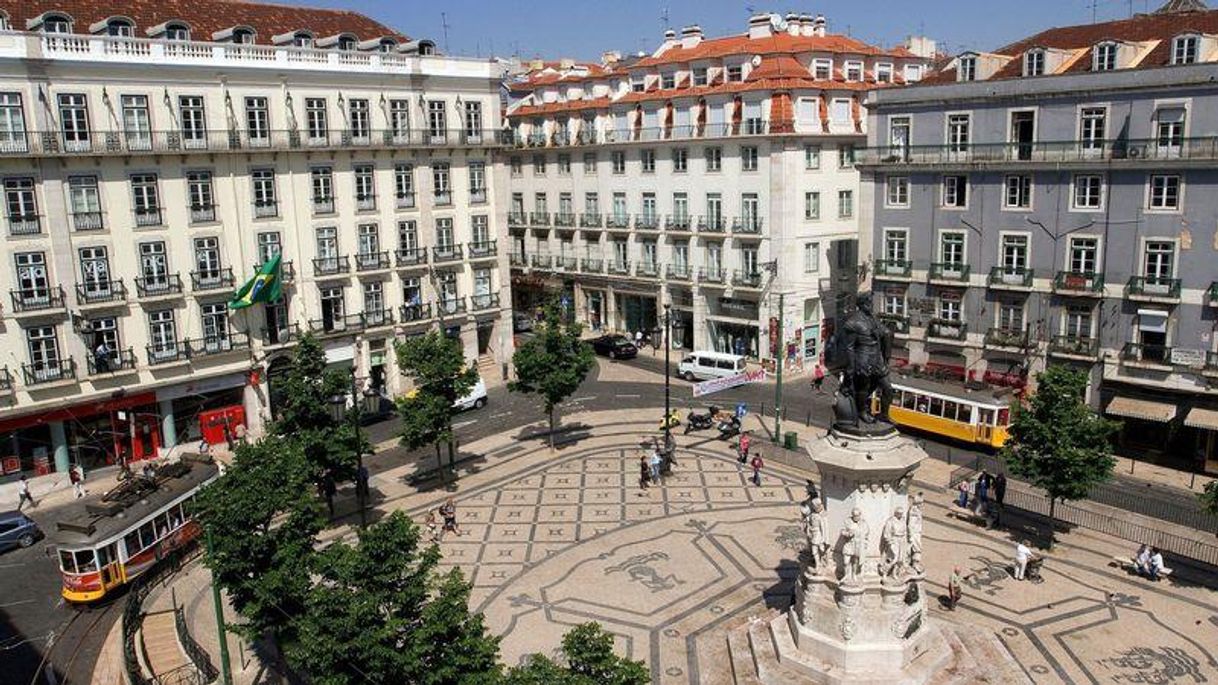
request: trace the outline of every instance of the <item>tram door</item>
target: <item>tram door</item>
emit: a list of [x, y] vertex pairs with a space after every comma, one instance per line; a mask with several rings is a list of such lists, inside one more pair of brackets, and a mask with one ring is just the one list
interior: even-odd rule
[[989, 409], [979, 409], [978, 414], [978, 422], [977, 429], [978, 441], [987, 444], [992, 444], [992, 439], [994, 420], [994, 411]]
[[97, 550], [99, 570], [99, 575], [103, 589], [108, 590], [119, 584], [123, 581], [123, 571], [117, 549], [117, 541]]

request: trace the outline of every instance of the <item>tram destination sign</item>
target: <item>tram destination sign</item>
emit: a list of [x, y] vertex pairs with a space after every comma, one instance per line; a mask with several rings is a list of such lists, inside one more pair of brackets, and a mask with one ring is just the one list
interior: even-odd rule
[[713, 379], [695, 384], [693, 388], [693, 397], [700, 397], [724, 390], [747, 384], [764, 381], [766, 377], [766, 371], [761, 368], [728, 377]]

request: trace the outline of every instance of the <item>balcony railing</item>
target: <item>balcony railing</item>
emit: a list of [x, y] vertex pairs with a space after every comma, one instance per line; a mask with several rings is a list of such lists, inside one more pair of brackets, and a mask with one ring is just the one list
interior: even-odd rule
[[755, 235], [761, 232], [764, 221], [762, 217], [757, 217], [748, 216], [744, 217], [737, 217], [732, 220], [732, 232], [738, 234]]
[[1213, 374], [1218, 373], [1218, 351], [1210, 351], [1206, 353], [1206, 359], [1203, 371], [1207, 374]]
[[668, 279], [675, 280], [687, 281], [691, 279], [692, 275], [690, 267], [686, 264], [670, 265], [667, 266], [666, 273]]
[[984, 341], [986, 346], [1024, 349], [1028, 346], [1029, 338], [1028, 331], [1021, 329], [1014, 329], [1002, 327], [991, 327], [986, 333]]
[[77, 301], [83, 305], [100, 304], [125, 301], [127, 296], [125, 285], [121, 279], [117, 280], [84, 283], [76, 285]]
[[653, 230], [658, 228], [660, 224], [658, 215], [654, 214], [639, 214], [635, 216], [635, 228], [640, 229]]
[[215, 290], [234, 287], [235, 280], [231, 267], [195, 271], [191, 272], [192, 290], [199, 291]]
[[454, 245], [439, 246], [433, 247], [433, 263], [440, 263], [456, 261], [463, 259], [463, 248], [461, 244], [452, 244]]
[[412, 209], [416, 207], [416, 197], [414, 192], [407, 192], [405, 193], [397, 193], [395, 196], [395, 205], [397, 209]]
[[7, 367], [0, 367], [0, 393], [12, 393], [14, 384], [12, 375]]
[[699, 269], [698, 278], [699, 282], [720, 284], [724, 283], [726, 275], [724, 269], [717, 267], [704, 267]]
[[480, 204], [488, 202], [488, 192], [486, 188], [471, 188], [469, 191], [470, 203], [475, 204]]
[[160, 208], [156, 207], [144, 207], [134, 209], [134, 220], [137, 227], [161, 226], [163, 222], [162, 212]]
[[67, 358], [46, 360], [32, 364], [22, 364], [24, 383], [28, 386], [34, 386], [48, 384], [63, 381], [70, 381], [75, 379], [77, 374], [75, 360], [69, 357]]
[[432, 318], [431, 309], [431, 304], [418, 303], [420, 304], [404, 304], [399, 307], [399, 317], [401, 323], [409, 323], [429, 320]]
[[531, 266], [535, 268], [546, 269], [551, 268], [552, 264], [552, 257], [547, 254], [533, 254], [530, 258]]
[[603, 214], [595, 213], [582, 213], [579, 217], [579, 226], [582, 228], [603, 228], [605, 218]]
[[1176, 278], [1156, 277], [1134, 276], [1129, 279], [1126, 288], [1127, 297], [1135, 297], [1176, 299], [1180, 298], [1181, 280]]
[[473, 311], [478, 311], [492, 309], [498, 309], [500, 305], [500, 297], [496, 292], [491, 294], [475, 294], [470, 297], [471, 306]]
[[1082, 336], [1054, 335], [1049, 344], [1049, 350], [1051, 354], [1094, 358], [1098, 356], [1099, 350], [1099, 344], [1098, 339]]
[[527, 214], [523, 212], [508, 212], [508, 221], [510, 225], [517, 226], [522, 226], [527, 225]]
[[1164, 345], [1127, 342], [1122, 349], [1120, 358], [1123, 362], [1138, 363], [1167, 366], [1171, 365], [1171, 347]]
[[1102, 294], [1104, 287], [1104, 277], [1103, 273], [1086, 272], [1058, 271], [1054, 280], [1054, 290], [1059, 293], [1076, 294]]
[[114, 350], [103, 356], [93, 353], [87, 354], [87, 371], [89, 375], [113, 374], [118, 372], [134, 370], [136, 366], [136, 359], [132, 348], [124, 350]]
[[509, 265], [515, 267], [523, 267], [528, 265], [528, 256], [522, 253], [516, 252], [512, 252], [509, 256]]
[[899, 278], [910, 278], [913, 264], [910, 260], [876, 260], [874, 276], [880, 278], [888, 277]]
[[894, 314], [882, 313], [876, 316], [881, 321], [888, 326], [893, 333], [907, 335], [910, 329], [910, 320], [908, 316]]
[[216, 219], [215, 205], [192, 205], [190, 208], [190, 219], [191, 223], [203, 223], [214, 222]]
[[146, 354], [149, 365], [155, 365], [166, 364], [185, 361], [189, 360], [189, 348], [185, 343], [173, 342], [168, 343], [152, 344], [146, 346]]
[[[295, 280], [295, 272], [293, 260], [280, 260], [280, 280], [285, 283], [291, 282]], [[254, 273], [259, 272], [264, 264], [254, 264], [252, 267]]]
[[350, 269], [349, 261], [347, 255], [338, 255], [340, 256], [315, 258], [312, 260], [315, 275], [320, 277], [331, 276], [348, 273]]
[[319, 334], [339, 334], [351, 332], [358, 332], [364, 328], [364, 319], [363, 314], [357, 313], [308, 320], [308, 327], [311, 332]]
[[315, 215], [325, 215], [332, 214], [336, 211], [334, 198], [330, 197], [314, 197], [312, 201], [312, 210]]
[[428, 255], [426, 248], [400, 248], [395, 251], [396, 265], [399, 267], [411, 267], [426, 264]]
[[155, 276], [138, 277], [135, 279], [138, 298], [151, 298], [180, 295], [183, 290], [183, 283], [178, 273]]
[[642, 262], [636, 265], [635, 275], [639, 277], [652, 278], [657, 278], [661, 271], [660, 266], [654, 262]]
[[996, 266], [991, 269], [988, 279], [988, 283], [991, 287], [998, 288], [1008, 287], [1015, 288], [1031, 288], [1034, 278], [1034, 270], [1024, 267], [1012, 267]]
[[369, 328], [375, 328], [394, 325], [394, 314], [392, 309], [381, 309], [379, 310], [369, 310], [362, 313], [364, 327]]
[[588, 258], [580, 259], [580, 270], [585, 273], [604, 273], [604, 259]]
[[74, 230], [80, 232], [100, 230], [104, 228], [103, 214], [99, 211], [88, 211], [84, 212], [72, 212], [72, 219]]
[[670, 215], [666, 217], [665, 224], [666, 230], [678, 232], [690, 231], [692, 226], [692, 218], [688, 215]]
[[576, 222], [576, 217], [574, 213], [570, 213], [558, 212], [553, 215], [553, 224], [558, 227], [574, 227]]
[[[709, 123], [689, 125], [671, 125], [659, 127], [635, 127], [628, 129], [613, 129], [609, 130], [581, 129], [572, 135], [564, 131], [548, 134], [531, 133], [527, 135], [508, 136], [505, 140], [506, 144], [521, 148], [578, 146], [583, 145], [676, 140], [690, 140], [758, 136], [787, 133], [796, 133], [796, 129], [788, 124], [776, 125], [762, 119], [747, 122]], [[845, 126], [834, 123], [839, 128], [845, 133]], [[816, 131], [820, 132], [820, 122], [816, 122]]]
[[445, 316], [450, 315], [465, 313], [467, 309], [466, 301], [464, 297], [457, 297], [453, 298], [441, 299], [436, 303], [437, 313]]
[[355, 205], [356, 211], [366, 212], [367, 211], [374, 211], [376, 208], [376, 199], [375, 195], [357, 195], [355, 198]]
[[725, 220], [721, 217], [711, 217], [699, 216], [697, 223], [698, 232], [713, 233], [723, 233], [726, 227]]
[[468, 243], [469, 258], [482, 258], [491, 257], [497, 255], [497, 241], [493, 240], [488, 241], [472, 242]]
[[623, 214], [611, 214], [606, 216], [605, 221], [605, 227], [609, 229], [629, 229], [630, 219], [629, 215]]
[[262, 200], [253, 202], [253, 210], [255, 218], [273, 218], [278, 216], [278, 203], [274, 200]]
[[356, 272], [362, 272], [389, 269], [391, 264], [390, 255], [389, 251], [383, 251], [372, 253], [357, 253], [355, 256]]
[[248, 349], [250, 345], [248, 333], [233, 331], [224, 335], [210, 336], [183, 341], [187, 349], [187, 354], [191, 357], [203, 357], [224, 354]]
[[615, 275], [629, 275], [631, 270], [631, 263], [627, 260], [610, 260], [607, 265], [607, 273]]
[[295, 323], [291, 323], [282, 327], [270, 328], [263, 328], [261, 331], [261, 338], [264, 346], [279, 346], [292, 344], [298, 341], [301, 335], [299, 325]]
[[928, 336], [930, 337], [953, 340], [964, 340], [967, 335], [967, 323], [962, 321], [943, 319], [933, 319], [928, 328]]
[[561, 256], [556, 259], [556, 266], [566, 271], [572, 272], [577, 270], [578, 261], [575, 257]]
[[24, 288], [10, 291], [14, 313], [32, 312], [62, 309], [64, 305], [64, 292], [60, 286], [49, 286], [40, 288]]
[[736, 287], [753, 288], [760, 288], [762, 280], [761, 274], [757, 272], [753, 272], [737, 270], [733, 272], [732, 281], [732, 285]]
[[933, 281], [945, 281], [967, 283], [971, 269], [969, 265], [955, 262], [937, 262], [931, 264], [929, 275], [929, 279]]
[[40, 225], [40, 217], [36, 215], [8, 214], [9, 234], [15, 236], [35, 235], [40, 234], [41, 230]]
[[1158, 139], [1085, 141], [1079, 140], [994, 143], [961, 145], [885, 146], [857, 150], [856, 164], [860, 166], [900, 166], [1005, 163], [1137, 162], [1183, 160], [1218, 160], [1218, 137], [1212, 137], [1188, 138], [1162, 145]]
[[531, 212], [529, 218], [529, 223], [533, 226], [550, 226], [550, 214], [547, 212]]

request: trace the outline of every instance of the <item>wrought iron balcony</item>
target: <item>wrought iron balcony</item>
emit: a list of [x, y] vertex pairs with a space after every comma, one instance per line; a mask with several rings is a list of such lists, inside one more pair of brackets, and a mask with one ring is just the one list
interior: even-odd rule
[[116, 280], [84, 283], [78, 283], [76, 287], [77, 301], [82, 305], [93, 305], [126, 301], [127, 293], [124, 282], [120, 279]]
[[888, 326], [893, 333], [897, 334], [908, 335], [910, 328], [910, 320], [908, 316], [894, 314], [882, 313], [877, 315], [877, 318]]
[[207, 204], [205, 205], [192, 205], [190, 208], [190, 219], [191, 223], [207, 223], [216, 221], [216, 213], [214, 204]]
[[1034, 279], [1034, 270], [1023, 267], [1014, 267], [996, 266], [991, 268], [988, 279], [988, 285], [995, 289], [1026, 289], [1032, 287]]
[[255, 218], [274, 218], [278, 216], [278, 203], [274, 200], [260, 200], [253, 203], [253, 212]]
[[726, 276], [726, 272], [720, 267], [703, 267], [699, 269], [698, 281], [704, 283], [711, 283], [720, 284], [724, 283]]
[[399, 307], [399, 318], [401, 323], [410, 323], [424, 321], [432, 319], [431, 304], [427, 303], [420, 303], [418, 304], [404, 304]]
[[645, 213], [646, 214], [639, 214], [635, 216], [635, 228], [637, 229], [654, 230], [659, 228], [659, 216], [653, 213], [649, 214]]
[[371, 253], [356, 253], [355, 258], [356, 272], [362, 272], [389, 269], [391, 264], [390, 255], [389, 251], [382, 251]]
[[138, 277], [135, 279], [138, 297], [144, 299], [181, 295], [184, 286], [178, 273], [155, 276]]
[[698, 232], [713, 233], [725, 233], [726, 225], [724, 218], [720, 216], [714, 216], [708, 217], [699, 215], [697, 224]]
[[12, 375], [7, 367], [0, 367], [0, 393], [12, 393], [14, 384]]
[[1075, 140], [997, 143], [957, 145], [915, 145], [883, 146], [857, 150], [856, 163], [860, 166], [880, 166], [891, 167], [910, 166], [1007, 164], [1011, 163], [1050, 164], [1111, 162], [1115, 163], [1160, 162], [1179, 160], [1218, 160], [1218, 138], [1211, 137], [1186, 138], [1166, 143], [1158, 139]]
[[665, 225], [666, 230], [676, 232], [687, 232], [691, 230], [692, 224], [692, 218], [688, 215], [667, 215]]
[[49, 384], [64, 381], [71, 381], [76, 379], [77, 373], [75, 360], [70, 357], [65, 358], [45, 360], [30, 364], [23, 364], [22, 369], [25, 386], [35, 386]]
[[15, 236], [37, 235], [41, 233], [40, 218], [37, 214], [8, 214], [9, 234]]
[[362, 313], [355, 313], [308, 320], [308, 326], [311, 332], [324, 335], [350, 333], [358, 332], [364, 328], [364, 318]]
[[760, 234], [764, 221], [762, 217], [747, 216], [745, 217], [735, 217], [732, 222], [732, 232], [738, 234]]
[[398, 209], [412, 209], [416, 207], [416, 196], [414, 192], [395, 193], [395, 207]]
[[469, 192], [470, 202], [472, 204], [480, 204], [488, 202], [488, 192], [486, 188], [471, 188]]
[[553, 224], [557, 227], [574, 227], [576, 222], [576, 217], [574, 213], [566, 212], [558, 212], [553, 215]]
[[315, 258], [313, 260], [314, 275], [320, 277], [334, 276], [348, 273], [350, 270], [348, 256], [344, 255], [338, 255], [340, 256]]
[[433, 204], [436, 206], [450, 206], [453, 202], [453, 195], [451, 191], [438, 191], [433, 193]]
[[465, 313], [467, 310], [467, 305], [464, 297], [457, 297], [438, 300], [436, 304], [437, 313], [444, 316]]
[[661, 266], [654, 262], [642, 262], [636, 265], [635, 275], [639, 277], [652, 278], [658, 278], [661, 271]]
[[134, 211], [134, 220], [137, 227], [161, 226], [163, 222], [162, 210], [158, 207], [137, 207]]
[[967, 264], [956, 262], [937, 262], [931, 264], [929, 279], [932, 281], [944, 281], [956, 283], [968, 283], [971, 267]]
[[603, 228], [605, 218], [603, 214], [595, 213], [582, 213], [579, 217], [579, 226], [582, 228]]
[[473, 259], [497, 256], [497, 241], [493, 240], [487, 240], [489, 241], [473, 242], [468, 243], [469, 258]]
[[508, 212], [508, 219], [509, 225], [518, 226], [523, 226], [527, 225], [527, 215], [523, 212]]
[[530, 258], [531, 266], [535, 268], [548, 269], [552, 267], [552, 257], [547, 254], [533, 254]]
[[433, 247], [433, 263], [441, 263], [457, 261], [463, 259], [463, 249], [461, 244], [451, 244], [453, 245], [437, 246]]
[[362, 325], [366, 328], [376, 328], [394, 325], [394, 314], [392, 309], [381, 309], [379, 310], [369, 310], [362, 313], [363, 321]]
[[228, 267], [195, 271], [191, 272], [192, 290], [197, 291], [205, 291], [229, 288], [234, 286], [235, 281], [232, 269]]
[[1028, 347], [1029, 339], [1029, 335], [1026, 329], [1013, 329], [1002, 327], [991, 327], [986, 333], [984, 341], [985, 345], [989, 347], [1015, 348], [1024, 349]]
[[607, 273], [614, 275], [629, 275], [631, 271], [631, 263], [627, 260], [610, 260], [607, 264]]
[[604, 260], [595, 258], [584, 258], [580, 260], [580, 270], [585, 273], [595, 273], [599, 274], [604, 272]]
[[312, 212], [316, 215], [328, 215], [336, 212], [335, 202], [333, 197], [314, 197], [312, 201]]
[[610, 214], [605, 217], [605, 227], [609, 229], [615, 229], [622, 230], [629, 229], [630, 221], [629, 215], [623, 214]]
[[396, 263], [397, 267], [412, 267], [421, 265], [427, 263], [428, 255], [426, 248], [399, 248], [395, 252]]
[[[293, 260], [280, 260], [280, 280], [285, 283], [292, 282], [295, 280], [295, 272]], [[259, 272], [264, 264], [254, 264], [252, 268], [255, 273]]]
[[928, 328], [928, 337], [962, 341], [967, 337], [967, 323], [962, 321], [945, 319], [933, 319]]
[[529, 218], [530, 225], [540, 227], [549, 226], [551, 220], [549, 212], [531, 212]]
[[189, 347], [183, 342], [169, 342], [167, 343], [155, 343], [146, 346], [146, 354], [149, 365], [157, 365], [189, 361]]
[[761, 287], [762, 277], [760, 273], [739, 270], [733, 271], [732, 282], [733, 287], [739, 287], [756, 289]]
[[1180, 299], [1181, 280], [1177, 278], [1134, 276], [1129, 279], [1126, 288], [1126, 296], [1132, 299]]
[[250, 343], [248, 334], [243, 332], [231, 331], [224, 335], [210, 336], [184, 341], [189, 357], [202, 357], [220, 355], [249, 349]]
[[264, 346], [280, 346], [292, 344], [298, 341], [301, 335], [299, 325], [295, 323], [292, 323], [282, 327], [270, 328], [263, 328], [261, 331], [261, 338]]
[[1165, 345], [1126, 342], [1122, 349], [1120, 358], [1123, 363], [1140, 364], [1159, 366], [1171, 366], [1172, 347]]
[[690, 267], [686, 264], [671, 265], [671, 264], [666, 267], [666, 275], [669, 280], [676, 280], [687, 281], [691, 279], [692, 275]]
[[876, 260], [875, 267], [874, 276], [881, 279], [888, 278], [894, 278], [907, 279], [911, 277], [912, 267], [912, 262], [909, 260]]
[[1054, 291], [1061, 294], [1096, 296], [1102, 296], [1104, 288], [1104, 277], [1102, 273], [1089, 272], [1057, 271], [1054, 281]]
[[578, 261], [575, 257], [561, 256], [556, 259], [556, 267], [564, 270], [570, 272], [576, 271], [578, 267]]
[[[355, 195], [355, 210], [361, 212], [374, 211], [376, 208], [376, 197], [373, 193], [368, 195]], [[436, 204], [441, 204], [438, 200]]]
[[509, 256], [509, 265], [515, 267], [524, 267], [528, 265], [528, 255], [516, 252], [512, 252]]
[[102, 230], [104, 226], [103, 214], [99, 211], [72, 212], [72, 221], [74, 230], [80, 232]]
[[25, 288], [10, 291], [14, 313], [23, 313], [56, 310], [64, 308], [64, 292], [60, 286], [48, 286], [39, 288]]
[[500, 305], [500, 296], [495, 292], [490, 294], [475, 294], [470, 297], [471, 307], [475, 311], [494, 309], [498, 309]]
[[1099, 339], [1083, 336], [1063, 335], [1054, 335], [1050, 342], [1048, 350], [1050, 354], [1061, 356], [1083, 357], [1095, 359], [1099, 355]]
[[134, 370], [137, 364], [133, 349], [129, 348], [125, 350], [114, 350], [103, 356], [99, 356], [96, 352], [91, 352], [87, 357], [87, 371], [89, 375], [113, 374], [118, 372]]

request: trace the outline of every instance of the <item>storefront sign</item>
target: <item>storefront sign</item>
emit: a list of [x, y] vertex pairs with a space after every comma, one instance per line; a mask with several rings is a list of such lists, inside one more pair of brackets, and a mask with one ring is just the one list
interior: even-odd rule
[[759, 312], [758, 303], [753, 301], [731, 298], [719, 298], [718, 303], [720, 308], [724, 315], [750, 319], [754, 320], [758, 318]]
[[194, 395], [199, 395], [226, 389], [243, 386], [247, 383], [249, 377], [246, 372], [239, 372], [216, 377], [203, 379], [158, 390], [155, 398], [160, 401], [171, 400]]
[[766, 377], [765, 369], [757, 369], [733, 376], [714, 379], [695, 384], [693, 388], [693, 397], [699, 397], [743, 385], [764, 381]]
[[1173, 365], [1184, 366], [1192, 368], [1204, 368], [1206, 359], [1206, 355], [1203, 350], [1195, 349], [1179, 348], [1173, 347], [1171, 350], [1170, 360]]

